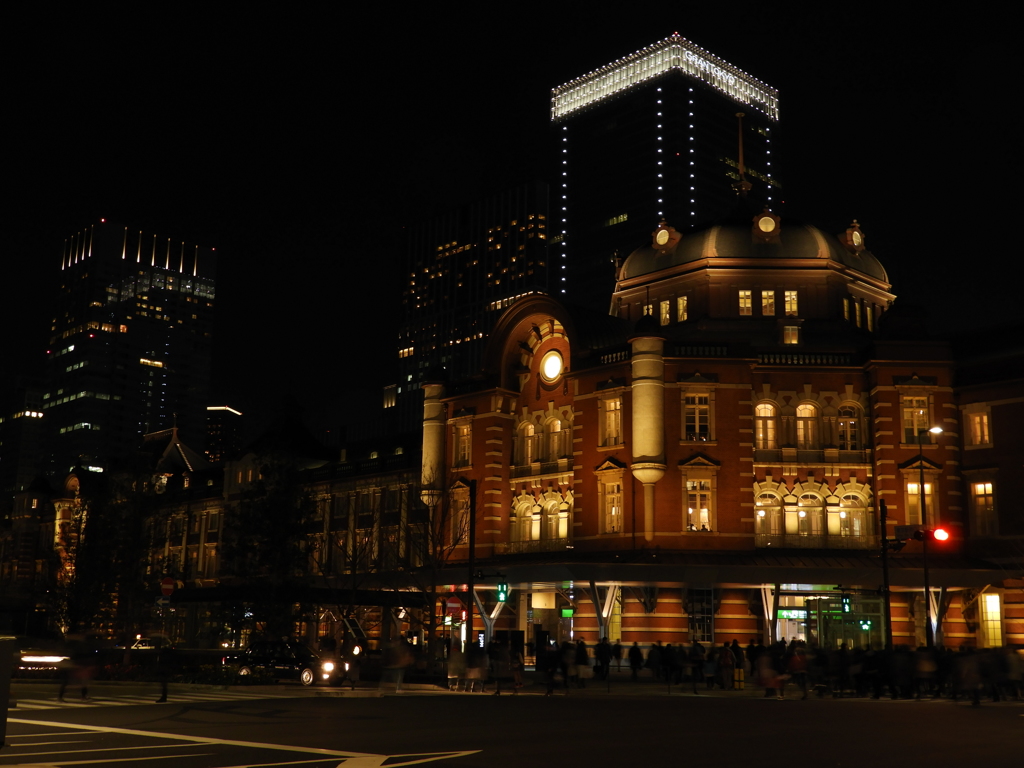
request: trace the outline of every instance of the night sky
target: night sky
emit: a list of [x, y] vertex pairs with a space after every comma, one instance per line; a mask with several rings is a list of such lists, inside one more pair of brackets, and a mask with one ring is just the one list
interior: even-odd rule
[[402, 228], [417, 219], [546, 173], [550, 88], [677, 32], [781, 91], [780, 151], [786, 214], [838, 232], [856, 217], [891, 278], [899, 301], [927, 306], [941, 330], [968, 330], [1020, 317], [1017, 224], [1020, 217], [1021, 60], [1007, 20], [982, 14], [939, 20], [890, 13], [894, 4], [841, 6], [733, 3], [714, 13], [681, 3], [626, 5], [633, 18], [598, 13], [592, 3], [424, 5], [414, 10], [303, 12], [302, 7], [272, 6], [273, 14], [144, 6], [135, 16], [25, 14], [8, 28], [15, 67], [8, 73], [5, 169], [9, 203], [0, 291], [5, 332], [0, 347], [0, 377], [30, 370], [42, 363], [63, 238], [103, 216], [218, 250], [215, 400], [259, 416], [289, 397], [316, 422], [339, 413], [341, 393], [361, 389], [375, 393], [395, 376]]

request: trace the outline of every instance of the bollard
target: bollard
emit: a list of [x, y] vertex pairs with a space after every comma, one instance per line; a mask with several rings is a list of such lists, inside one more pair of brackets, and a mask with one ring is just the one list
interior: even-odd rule
[[4, 717], [0, 722], [0, 749], [5, 746], [7, 718], [7, 713], [10, 702], [10, 689], [14, 663], [14, 655], [18, 649], [15, 639], [10, 637], [0, 638], [0, 707], [4, 713]]

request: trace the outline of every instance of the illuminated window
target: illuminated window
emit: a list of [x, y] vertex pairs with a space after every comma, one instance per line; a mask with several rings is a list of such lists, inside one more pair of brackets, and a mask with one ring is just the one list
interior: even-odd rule
[[714, 530], [713, 519], [713, 497], [711, 479], [686, 479], [686, 493], [687, 505], [684, 522], [684, 529], [688, 531], [708, 532]]
[[874, 328], [874, 305], [869, 303], [865, 304], [864, 311], [866, 327], [869, 332], [873, 332]]
[[800, 330], [798, 326], [784, 326], [783, 331], [783, 343], [789, 345], [794, 345], [799, 344], [799, 332]]
[[647, 316], [648, 315], [653, 315], [654, 307], [653, 309], [653, 304], [644, 304], [643, 307], [643, 315]]
[[989, 414], [986, 412], [969, 413], [969, 422], [971, 443], [975, 446], [986, 446], [991, 444], [989, 422]]
[[752, 292], [749, 290], [740, 290], [738, 293], [739, 315], [744, 316], [748, 316], [752, 314]]
[[865, 500], [855, 494], [846, 494], [841, 499], [838, 511], [828, 510], [828, 532], [829, 536], [858, 537], [866, 535], [868, 531], [867, 524], [867, 506]]
[[688, 319], [688, 296], [682, 296], [677, 298], [677, 322], [682, 322]]
[[684, 440], [692, 442], [706, 442], [710, 440], [710, 406], [708, 394], [695, 393], [684, 395]]
[[853, 301], [853, 312], [855, 325], [858, 327], [861, 327], [861, 304], [859, 300], [855, 299]]
[[782, 502], [777, 495], [770, 493], [764, 493], [759, 495], [755, 503], [755, 530], [756, 534], [777, 535], [783, 533]]
[[793, 290], [794, 291], [785, 291], [785, 295], [784, 299], [785, 303], [785, 316], [796, 316], [798, 313], [798, 306], [797, 291]]
[[850, 321], [850, 298], [843, 298], [843, 314], [846, 321]]
[[547, 461], [554, 461], [565, 456], [566, 452], [565, 445], [565, 438], [568, 433], [562, 429], [562, 422], [558, 419], [551, 419], [545, 425]]
[[994, 648], [1003, 646], [1000, 595], [996, 593], [983, 593], [979, 598], [980, 605], [981, 623], [984, 647]]
[[622, 413], [622, 403], [621, 398], [609, 398], [601, 401], [600, 405], [602, 412], [602, 425], [601, 446], [607, 446], [622, 445], [621, 417]]
[[859, 421], [860, 417], [860, 409], [854, 406], [843, 406], [839, 408], [837, 428], [838, 446], [840, 450], [861, 450]]
[[988, 481], [974, 482], [970, 483], [973, 520], [973, 534], [979, 536], [991, 536], [998, 535], [998, 521], [995, 508], [993, 482]]
[[660, 302], [660, 324], [664, 326], [671, 324], [671, 304], [669, 300], [664, 300]]
[[776, 449], [776, 410], [774, 405], [769, 403], [761, 403], [755, 407], [755, 447], [759, 449]]
[[623, 499], [621, 482], [601, 483], [603, 497], [602, 501], [604, 533], [621, 533], [623, 529]]
[[535, 461], [535, 428], [533, 424], [529, 422], [525, 422], [518, 428], [516, 451], [517, 464], [522, 465], [530, 464]]
[[471, 465], [471, 424], [467, 422], [456, 425], [455, 430], [455, 466], [460, 467], [467, 467]]
[[904, 435], [904, 443], [917, 443], [919, 431], [928, 430], [928, 397], [905, 396], [901, 398]]
[[[921, 525], [926, 524], [921, 515], [921, 486], [917, 480], [906, 482], [907, 525]], [[929, 522], [937, 519], [934, 506], [933, 483], [925, 481], [924, 486], [924, 501], [927, 518]]]
[[[821, 498], [814, 494], [802, 494], [799, 499], [799, 503], [796, 513], [795, 520], [787, 520], [787, 533], [795, 533], [801, 536], [817, 536], [823, 534], [823, 527], [824, 507]], [[795, 530], [790, 530], [793, 526], [795, 522]]]
[[807, 450], [816, 449], [818, 445], [818, 412], [815, 406], [807, 404], [800, 404], [796, 410], [797, 448]]
[[775, 292], [772, 290], [764, 290], [761, 292], [762, 308], [762, 315], [767, 316], [775, 316]]

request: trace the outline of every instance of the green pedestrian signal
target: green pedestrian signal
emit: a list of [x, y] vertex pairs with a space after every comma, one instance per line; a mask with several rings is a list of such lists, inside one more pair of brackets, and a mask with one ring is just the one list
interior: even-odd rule
[[506, 583], [499, 583], [497, 586], [497, 602], [506, 602], [508, 598], [509, 592], [509, 585]]

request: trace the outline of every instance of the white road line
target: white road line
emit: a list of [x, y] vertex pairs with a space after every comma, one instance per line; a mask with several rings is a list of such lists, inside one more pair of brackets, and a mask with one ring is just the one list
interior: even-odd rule
[[[166, 749], [192, 747], [193, 743], [186, 743], [184, 744], [170, 744], [143, 745], [128, 747], [117, 747], [86, 749], [83, 750], [79, 749], [73, 751], [73, 755], [97, 752], [114, 751], [130, 751], [147, 749], [155, 749], [168, 748]], [[50, 755], [67, 754], [70, 750], [62, 750], [58, 751], [38, 752], [32, 752], [25, 755], [25, 757], [35, 757], [41, 755]]]
[[[186, 741], [202, 744], [219, 744], [309, 753], [333, 757], [374, 757], [387, 758], [387, 755], [349, 751], [329, 750], [318, 748], [281, 745], [247, 741], [218, 739], [210, 737], [203, 737], [111, 727], [81, 725], [73, 723], [73, 727], [96, 732], [140, 736], [161, 739]], [[63, 723], [52, 721], [25, 720], [16, 718], [9, 718], [7, 722], [34, 725], [44, 725], [52, 727], [60, 727]]]
[[183, 757], [204, 756], [208, 756], [216, 753], [192, 753], [190, 754], [181, 754], [161, 756], [121, 758], [107, 758], [90, 760], [37, 763], [21, 763], [17, 764], [16, 768], [30, 768], [34, 767], [43, 768], [53, 768], [53, 766], [70, 766], [77, 765], [98, 764], [108, 765], [114, 763], [147, 761], [173, 759], [177, 760]]
[[77, 743], [92, 743], [92, 740], [60, 740], [62, 741], [44, 742], [40, 742], [20, 743], [12, 745], [8, 745], [15, 748], [19, 748], [33, 746], [58, 745]]
[[[480, 750], [452, 751], [430, 753], [420, 752], [401, 755], [389, 755], [276, 744], [237, 740], [232, 740], [120, 728], [74, 724], [69, 726], [87, 732], [109, 733], [188, 742], [205, 745], [222, 745], [311, 754], [327, 757], [347, 758], [338, 768], [377, 768], [387, 760], [409, 756], [419, 758], [405, 762], [388, 762], [392, 766], [413, 765], [475, 754]], [[51, 721], [26, 720], [18, 718], [9, 718], [8, 723], [62, 727], [63, 723]], [[107, 762], [125, 762], [132, 759], [143, 760], [166, 759], [161, 757], [113, 759]], [[74, 765], [101, 762], [97, 760], [61, 762], [57, 765]], [[26, 765], [44, 766], [48, 764], [35, 763]], [[172, 757], [197, 756], [180, 754]]]

